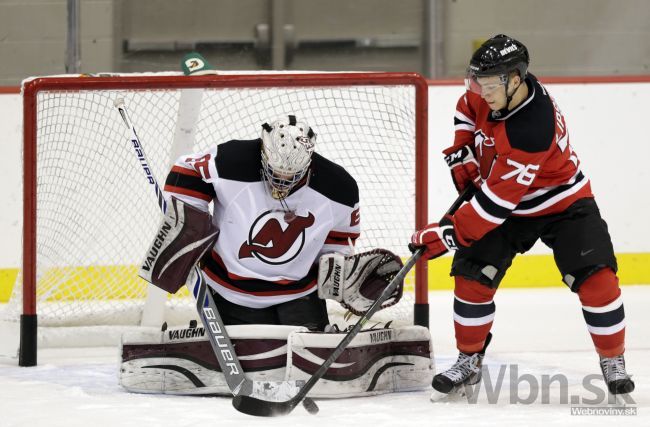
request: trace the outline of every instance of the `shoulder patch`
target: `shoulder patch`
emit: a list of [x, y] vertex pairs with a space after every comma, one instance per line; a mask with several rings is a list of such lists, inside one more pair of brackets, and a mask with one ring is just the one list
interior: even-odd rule
[[505, 121], [505, 129], [511, 147], [522, 151], [532, 153], [547, 151], [553, 142], [555, 131], [555, 117], [553, 105], [549, 96], [541, 92], [543, 91], [537, 91], [535, 99], [519, 112]]
[[218, 145], [215, 161], [218, 174], [220, 178], [246, 182], [256, 182], [261, 180], [261, 139], [253, 140], [232, 140]]
[[311, 164], [312, 172], [309, 183], [309, 187], [321, 194], [334, 201], [353, 208], [359, 201], [359, 192], [356, 180], [341, 166], [325, 158], [317, 153], [313, 153]]

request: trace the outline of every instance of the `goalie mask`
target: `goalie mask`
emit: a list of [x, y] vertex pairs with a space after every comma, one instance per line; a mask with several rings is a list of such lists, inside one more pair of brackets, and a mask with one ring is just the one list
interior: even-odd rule
[[270, 125], [266, 122], [262, 126], [262, 173], [270, 188], [272, 196], [276, 199], [284, 199], [295, 186], [307, 175], [311, 161], [311, 157], [314, 150], [316, 135], [305, 121], [297, 121], [295, 116], [290, 115], [275, 121]]

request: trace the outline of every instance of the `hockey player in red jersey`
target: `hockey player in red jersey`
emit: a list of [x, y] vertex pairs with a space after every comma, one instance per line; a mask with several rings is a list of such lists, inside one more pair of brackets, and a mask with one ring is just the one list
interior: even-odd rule
[[216, 305], [225, 324], [268, 324], [299, 325], [321, 331], [328, 323], [326, 304], [317, 294], [318, 261], [323, 254], [336, 252], [346, 254], [360, 233], [359, 196], [356, 180], [341, 167], [314, 152], [316, 136], [308, 124], [291, 115], [262, 125], [261, 138], [253, 140], [234, 140], [220, 144], [209, 150], [179, 158], [168, 175], [164, 189], [167, 194], [206, 213], [213, 202], [213, 221], [219, 231], [219, 237], [202, 261], [204, 276], [213, 294]]
[[601, 217], [587, 177], [582, 172], [577, 154], [572, 150], [564, 117], [545, 87], [528, 71], [529, 57], [526, 47], [518, 41], [505, 35], [497, 35], [484, 43], [472, 56], [466, 76], [467, 90], [459, 99], [455, 116], [455, 138], [453, 146], [443, 151], [457, 189], [461, 191], [468, 185], [476, 186], [477, 190], [472, 199], [455, 213], [416, 232], [411, 239], [412, 247], [425, 247], [424, 257], [431, 259], [455, 249], [451, 273], [455, 280], [454, 325], [459, 356], [452, 368], [435, 376], [433, 381], [434, 395], [447, 394], [465, 384], [479, 382], [483, 355], [491, 338], [490, 331], [495, 313], [493, 296], [516, 254], [528, 251], [538, 239], [551, 248], [563, 281], [580, 298], [584, 318], [599, 357], [603, 375], [611, 394], [630, 393], [635, 386], [626, 371], [624, 357], [625, 315], [616, 273], [617, 265], [606, 223]]

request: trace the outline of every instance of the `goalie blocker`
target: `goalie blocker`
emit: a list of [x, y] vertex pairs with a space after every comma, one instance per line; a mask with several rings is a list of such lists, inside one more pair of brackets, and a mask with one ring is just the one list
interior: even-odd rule
[[[428, 389], [434, 374], [434, 366], [429, 329], [417, 325], [397, 329], [380, 328], [361, 331], [308, 394], [315, 398], [339, 398]], [[201, 327], [171, 329], [155, 333], [125, 334], [122, 341], [119, 380], [122, 387], [131, 392], [183, 395], [232, 395]], [[252, 381], [307, 381], [343, 338], [344, 333], [313, 333], [303, 327], [268, 325], [234, 325], [227, 328], [236, 350], [237, 355], [246, 374]]]
[[139, 271], [139, 276], [156, 286], [172, 294], [177, 292], [185, 283], [193, 266], [197, 263], [206, 251], [213, 246], [218, 237], [219, 231], [212, 221], [212, 216], [208, 213], [187, 204], [176, 198], [172, 197], [171, 202], [163, 218], [159, 229]]

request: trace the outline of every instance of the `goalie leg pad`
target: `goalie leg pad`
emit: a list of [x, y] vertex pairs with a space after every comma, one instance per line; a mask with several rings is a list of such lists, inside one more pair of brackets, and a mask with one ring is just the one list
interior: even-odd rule
[[[339, 357], [310, 391], [309, 396], [316, 398], [340, 398], [373, 395], [394, 392], [422, 390], [429, 388], [435, 371], [429, 330], [418, 325], [400, 328], [373, 329], [359, 332]], [[287, 377], [293, 380], [308, 380], [329, 356], [346, 333], [322, 334], [295, 332], [289, 336], [290, 357], [287, 369]]]
[[[422, 327], [415, 326], [395, 329], [375, 329], [360, 332], [309, 393], [309, 397], [338, 398], [394, 392], [429, 389], [434, 373], [433, 357], [429, 330]], [[202, 327], [135, 335], [131, 334], [123, 336], [119, 377], [120, 385], [130, 392], [184, 395], [231, 395]], [[313, 333], [299, 327], [268, 325], [236, 325], [227, 327], [236, 347], [238, 356], [247, 375], [251, 380], [268, 381], [307, 381], [340, 342], [344, 334]]]
[[[194, 328], [175, 328], [164, 331], [133, 333], [123, 335], [120, 351], [121, 357], [119, 375], [119, 384], [129, 392], [186, 395], [232, 395], [202, 326]], [[242, 366], [250, 379], [264, 381], [284, 381], [287, 357], [287, 338], [292, 331], [307, 331], [303, 327], [266, 325], [235, 325], [227, 327]]]
[[139, 271], [139, 276], [158, 287], [170, 293], [176, 293], [185, 283], [193, 266], [197, 263], [207, 250], [212, 247], [218, 236], [219, 230], [212, 222], [212, 218], [210, 214], [185, 203], [173, 197], [151, 246]]

